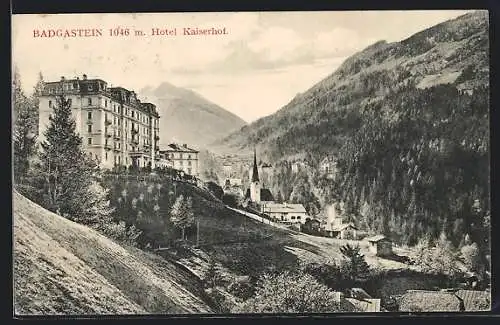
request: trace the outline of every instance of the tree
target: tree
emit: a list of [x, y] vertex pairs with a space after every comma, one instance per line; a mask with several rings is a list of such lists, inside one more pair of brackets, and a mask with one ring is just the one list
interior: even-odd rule
[[469, 270], [478, 274], [481, 273], [482, 269], [481, 264], [481, 258], [479, 248], [477, 244], [475, 243], [471, 243], [473, 244], [465, 245], [463, 246], [460, 251], [460, 256], [462, 260], [467, 268]]
[[30, 160], [36, 152], [37, 118], [32, 104], [23, 91], [21, 87], [19, 74], [16, 68], [14, 72], [13, 85], [13, 155], [14, 179], [17, 184], [22, 178], [27, 176], [28, 171], [30, 164]]
[[238, 203], [238, 199], [236, 195], [234, 194], [228, 193], [224, 193], [222, 197], [222, 200], [224, 204], [229, 206], [232, 207], [237, 207]]
[[181, 238], [183, 241], [185, 238], [185, 229], [193, 225], [194, 223], [194, 215], [192, 207], [192, 201], [189, 196], [186, 200], [182, 194], [176, 200], [173, 205], [171, 209], [171, 222], [182, 231]]
[[204, 277], [203, 281], [206, 287], [209, 288], [213, 288], [217, 286], [220, 280], [220, 276], [217, 269], [216, 262], [214, 258], [213, 257], [210, 261], [209, 267]]
[[346, 260], [342, 263], [341, 268], [342, 272], [347, 278], [346, 280], [353, 284], [357, 280], [362, 280], [367, 278], [369, 274], [369, 267], [364, 257], [360, 252], [360, 247], [358, 246], [353, 247], [348, 244], [340, 247], [340, 252], [345, 256]]
[[82, 140], [76, 132], [76, 124], [72, 117], [69, 102], [63, 94], [57, 98], [57, 104], [54, 108], [53, 114], [49, 117], [49, 125], [44, 134], [46, 139], [41, 143], [42, 150], [39, 155], [39, 159], [36, 171], [36, 176], [41, 177], [43, 184], [42, 193], [44, 206], [48, 209], [83, 224], [91, 225], [109, 217], [112, 212], [107, 199], [107, 192], [95, 180], [98, 170], [97, 165], [83, 150], [81, 145]]
[[223, 189], [216, 183], [212, 181], [210, 181], [206, 183], [206, 185], [208, 189], [216, 198], [221, 199], [224, 193]]
[[311, 275], [300, 272], [296, 273], [285, 272], [278, 274], [266, 274], [259, 279], [254, 296], [235, 308], [234, 312], [253, 313], [304, 313], [337, 312], [344, 310], [337, 298], [334, 291], [330, 289], [325, 285], [320, 283]]

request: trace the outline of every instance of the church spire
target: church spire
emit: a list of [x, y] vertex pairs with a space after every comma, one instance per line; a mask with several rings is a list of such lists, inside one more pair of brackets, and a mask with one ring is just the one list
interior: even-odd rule
[[252, 182], [259, 182], [258, 167], [257, 168], [256, 151], [254, 147], [254, 160], [252, 176]]

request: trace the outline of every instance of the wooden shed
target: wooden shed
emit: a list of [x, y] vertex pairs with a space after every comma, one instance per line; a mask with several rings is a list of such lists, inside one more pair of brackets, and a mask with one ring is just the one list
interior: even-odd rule
[[376, 255], [382, 257], [387, 256], [391, 256], [393, 255], [392, 246], [392, 241], [388, 238], [383, 235], [378, 235], [370, 237], [364, 239], [368, 242], [370, 251]]

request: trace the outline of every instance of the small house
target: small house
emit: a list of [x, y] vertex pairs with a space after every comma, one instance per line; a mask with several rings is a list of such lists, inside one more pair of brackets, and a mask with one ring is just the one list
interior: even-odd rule
[[319, 168], [320, 172], [328, 178], [332, 178], [331, 179], [335, 178], [335, 176], [337, 172], [337, 167], [336, 158], [331, 156], [326, 156], [319, 164]]
[[383, 235], [376, 235], [376, 236], [365, 238], [369, 245], [369, 250], [374, 254], [381, 257], [394, 255], [393, 254], [392, 249], [392, 241], [388, 238]]
[[321, 224], [320, 220], [307, 218], [305, 222], [301, 227], [301, 231], [307, 233], [311, 234], [315, 233], [319, 233]]
[[270, 216], [273, 220], [277, 220], [278, 222], [291, 224], [298, 223], [304, 224], [307, 217], [307, 213], [305, 207], [301, 204], [280, 203], [270, 202], [264, 202], [261, 206], [261, 212]]
[[358, 228], [353, 224], [352, 223], [348, 223], [346, 224], [342, 224], [337, 226], [327, 225], [327, 227], [325, 227], [325, 231], [327, 235], [327, 236], [342, 239], [356, 239], [357, 237], [357, 232]]
[[381, 299], [364, 299], [346, 298], [346, 300], [354, 306], [358, 312], [381, 312]]

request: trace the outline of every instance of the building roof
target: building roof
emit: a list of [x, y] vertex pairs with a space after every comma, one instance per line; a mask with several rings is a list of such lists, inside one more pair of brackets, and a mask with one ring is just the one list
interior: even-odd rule
[[332, 230], [333, 231], [342, 231], [346, 229], [351, 228], [357, 230], [359, 229], [355, 226], [355, 225], [351, 223], [346, 223], [348, 224], [343, 224], [337, 227], [333, 227]]
[[168, 145], [166, 150], [161, 150], [164, 152], [184, 152], [197, 153], [200, 152], [196, 150], [188, 147], [187, 144], [179, 145], [181, 144], [172, 143]]
[[360, 288], [351, 288], [350, 291], [352, 297], [358, 299], [372, 299], [372, 298], [364, 289]]
[[399, 301], [399, 311], [406, 312], [432, 312], [461, 311], [461, 302], [459, 298], [452, 293], [448, 292], [419, 290], [408, 290], [407, 293], [402, 296]]
[[465, 311], [489, 311], [491, 308], [491, 297], [490, 293], [485, 291], [469, 290], [458, 290], [455, 294], [463, 300]]
[[268, 203], [270, 204], [266, 204], [263, 208], [264, 212], [277, 213], [306, 213], [306, 210], [302, 204], [276, 203]]
[[381, 300], [379, 299], [363, 299], [347, 298], [345, 299], [355, 307], [357, 311], [362, 312], [380, 312]]
[[390, 239], [383, 235], [376, 235], [374, 236], [365, 238], [366, 241], [373, 242], [378, 242], [382, 240], [385, 240], [390, 241]]

